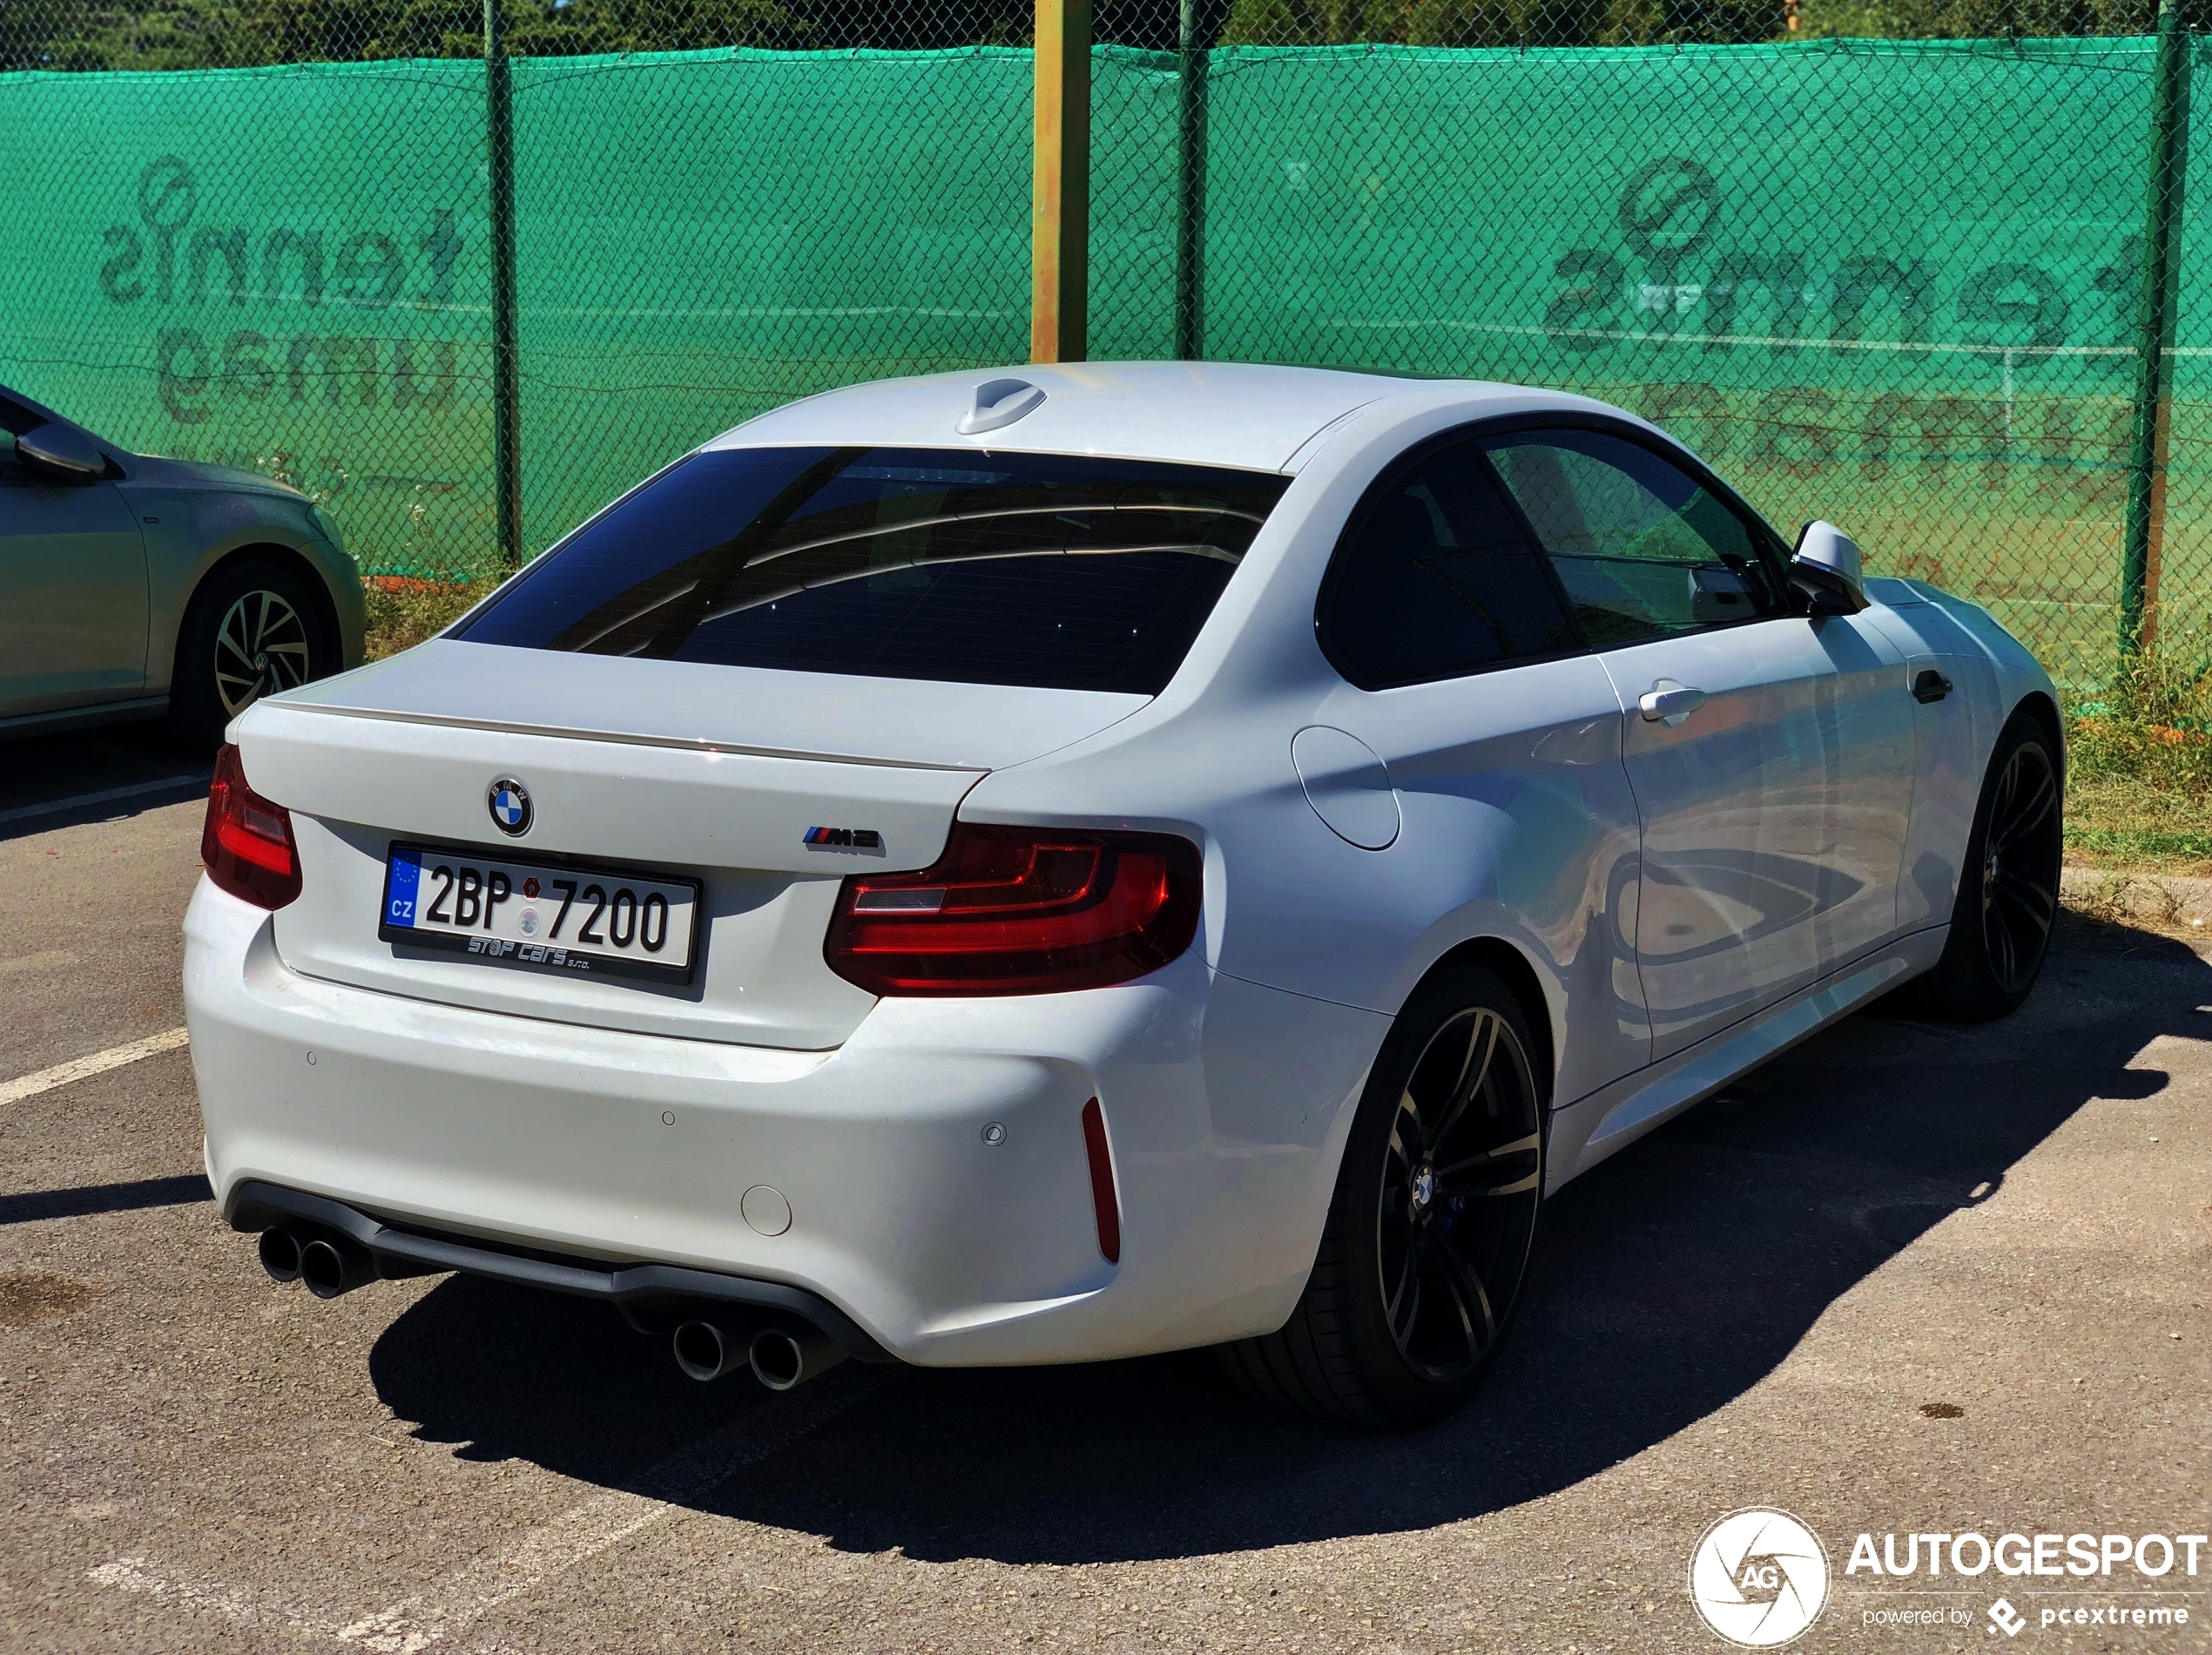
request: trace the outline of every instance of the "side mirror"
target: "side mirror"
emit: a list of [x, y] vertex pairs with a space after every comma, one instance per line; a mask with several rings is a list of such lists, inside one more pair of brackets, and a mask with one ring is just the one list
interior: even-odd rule
[[1692, 620], [1700, 625], [1713, 625], [1746, 618], [1756, 612], [1749, 584], [1742, 574], [1724, 565], [1700, 565], [1689, 570]]
[[1791, 574], [1813, 601], [1809, 611], [1813, 614], [1851, 613], [1866, 607], [1868, 601], [1863, 586], [1863, 557], [1858, 546], [1833, 524], [1822, 519], [1809, 523], [1801, 530], [1791, 564]]
[[107, 458], [90, 436], [79, 428], [51, 421], [15, 438], [16, 452], [30, 469], [44, 480], [72, 483], [90, 483], [106, 476]]
[[1807, 613], [1811, 618], [1856, 613], [1859, 607], [1841, 592], [1816, 587], [1808, 593]]

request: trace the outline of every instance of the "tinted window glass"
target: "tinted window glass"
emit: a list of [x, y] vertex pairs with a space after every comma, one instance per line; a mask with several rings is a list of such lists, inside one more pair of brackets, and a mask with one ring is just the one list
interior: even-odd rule
[[1371, 503], [1329, 584], [1320, 617], [1321, 642], [1334, 664], [1352, 681], [1368, 687], [1453, 675], [1512, 659], [1570, 650], [1576, 642], [1550, 581], [1478, 457], [1456, 445], [1418, 463]]
[[548, 555], [458, 636], [485, 643], [834, 673], [1153, 693], [1172, 675], [1287, 479], [1271, 475], [1088, 457], [880, 449], [756, 449], [698, 454], [632, 495]]
[[1777, 595], [1743, 520], [1680, 469], [1626, 440], [1595, 432], [1542, 432], [1503, 437], [1484, 444], [1551, 557], [1584, 635], [1597, 646], [1635, 641], [1777, 612]]

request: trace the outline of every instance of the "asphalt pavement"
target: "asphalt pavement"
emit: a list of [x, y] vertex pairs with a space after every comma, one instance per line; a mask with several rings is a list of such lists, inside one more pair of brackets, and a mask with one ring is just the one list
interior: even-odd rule
[[129, 734], [0, 747], [0, 1648], [10, 1651], [1720, 1651], [1689, 1595], [1690, 1557], [1714, 1521], [1738, 1507], [1778, 1507], [1811, 1527], [1830, 1562], [1826, 1608], [1796, 1648], [2175, 1650], [2212, 1648], [2212, 1547], [2161, 1573], [1960, 1575], [1850, 1569], [1860, 1535], [1898, 1557], [1917, 1534], [2182, 1536], [2212, 1525], [2212, 949], [2071, 917], [2042, 988], [2016, 1018], [1973, 1030], [1863, 1016], [1819, 1037], [1572, 1185], [1548, 1206], [1532, 1291], [1507, 1356], [1472, 1407], [1433, 1429], [1382, 1435], [1314, 1425], [1245, 1401], [1200, 1354], [1048, 1371], [940, 1372], [850, 1365], [783, 1397], [738, 1378], [701, 1387], [601, 1307], [458, 1278], [376, 1284], [330, 1304], [270, 1283], [208, 1198], [179, 990], [179, 916], [193, 882], [206, 771]]

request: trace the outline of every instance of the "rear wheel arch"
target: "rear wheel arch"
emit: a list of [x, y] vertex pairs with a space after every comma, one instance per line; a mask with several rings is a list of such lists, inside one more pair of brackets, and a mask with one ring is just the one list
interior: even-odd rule
[[1469, 939], [1455, 946], [1433, 963], [1406, 998], [1410, 1001], [1430, 979], [1459, 965], [1469, 963], [1483, 966], [1498, 976], [1514, 995], [1537, 1050], [1530, 1054], [1545, 1090], [1544, 1104], [1548, 1111], [1557, 1076], [1557, 1031], [1553, 1006], [1536, 967], [1521, 948], [1503, 937], [1490, 936]]
[[1331, 1199], [1305, 1284], [1284, 1324], [1271, 1332], [1218, 1347], [1217, 1357], [1231, 1380], [1256, 1397], [1309, 1414], [1368, 1425], [1425, 1423], [1457, 1405], [1487, 1370], [1515, 1315], [1545, 1183], [1547, 1077], [1545, 999], [1535, 967], [1510, 941], [1472, 937], [1433, 963], [1406, 998], [1365, 1081], [1337, 1162]]

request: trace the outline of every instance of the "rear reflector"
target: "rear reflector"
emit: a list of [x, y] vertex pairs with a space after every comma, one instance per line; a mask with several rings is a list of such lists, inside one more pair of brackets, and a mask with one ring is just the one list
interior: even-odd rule
[[1154, 971], [1184, 953], [1194, 937], [1201, 909], [1202, 862], [1196, 845], [1172, 835], [1033, 828], [957, 823], [938, 863], [920, 872], [850, 876], [845, 881], [826, 942], [826, 959], [837, 974], [879, 995], [953, 996], [1055, 992], [1118, 983]]
[[1107, 1262], [1117, 1264], [1121, 1249], [1121, 1228], [1112, 1165], [1099, 1100], [1094, 1097], [1083, 1107], [1082, 1122], [1089, 1164], [1100, 1249]]
[[301, 878], [287, 810], [254, 793], [246, 783], [238, 747], [226, 744], [219, 751], [203, 831], [202, 858], [210, 879], [220, 888], [245, 901], [272, 910], [284, 907], [300, 895]]

